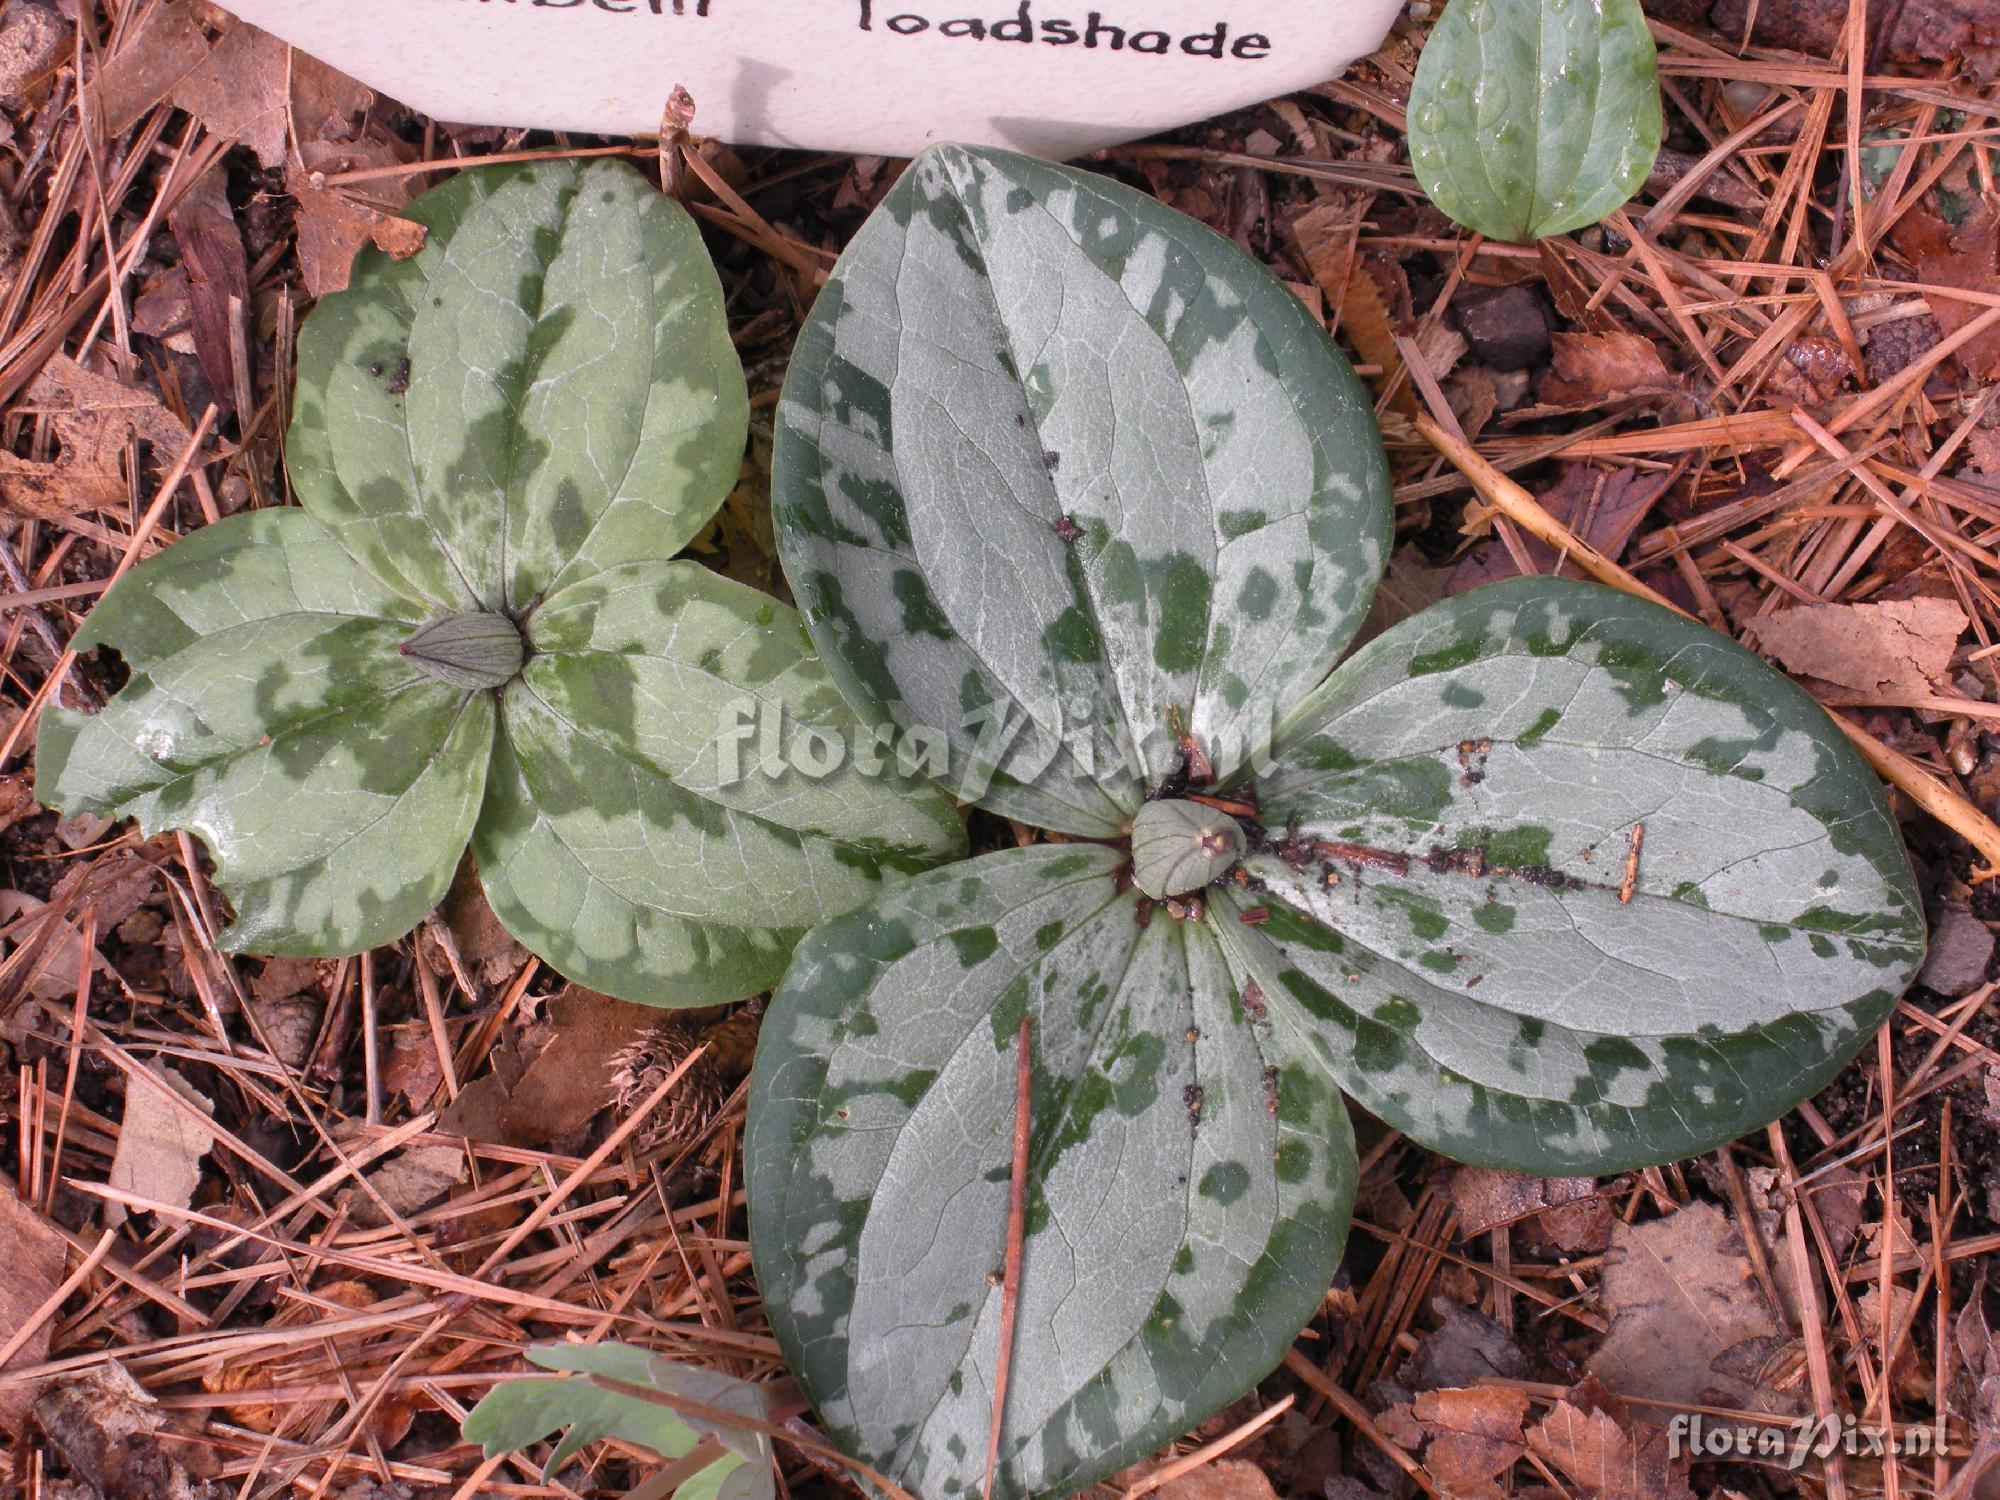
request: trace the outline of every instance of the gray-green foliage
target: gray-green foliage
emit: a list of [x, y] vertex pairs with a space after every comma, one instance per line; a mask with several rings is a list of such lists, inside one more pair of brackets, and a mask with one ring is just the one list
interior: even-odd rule
[[[688, 1472], [673, 1492], [683, 1500], [769, 1500], [775, 1492], [769, 1439], [755, 1428], [683, 1417], [672, 1408], [598, 1384], [592, 1375], [652, 1389], [687, 1402], [730, 1412], [755, 1421], [767, 1420], [767, 1404], [762, 1389], [716, 1371], [673, 1363], [639, 1348], [619, 1343], [588, 1345], [564, 1344], [530, 1347], [526, 1357], [540, 1368], [565, 1374], [559, 1379], [520, 1378], [500, 1382], [469, 1412], [462, 1427], [465, 1440], [480, 1444], [488, 1458], [528, 1447], [561, 1430], [564, 1435], [543, 1465], [545, 1482], [588, 1444], [609, 1437], [644, 1447], [668, 1460], [688, 1460]], [[714, 1458], [704, 1465], [696, 1454], [705, 1440]]]
[[1418, 180], [1434, 204], [1452, 219], [1491, 238], [1525, 243], [1596, 223], [1627, 202], [1649, 175], [1661, 144], [1663, 123], [1655, 48], [1639, 0], [1450, 0], [1425, 41], [1408, 107], [1408, 140]]
[[[766, 1018], [753, 1084], [747, 1157], [755, 1268], [777, 1338], [831, 1430], [858, 1455], [930, 1500], [980, 1489], [997, 1346], [1020, 1021], [1029, 1019], [1033, 1064], [1027, 1241], [997, 1493], [1064, 1494], [1143, 1455], [1249, 1389], [1317, 1309], [1340, 1258], [1357, 1167], [1342, 1094], [1457, 1157], [1535, 1172], [1598, 1172], [1700, 1152], [1770, 1119], [1819, 1086], [1879, 1023], [1921, 959], [1924, 927], [1898, 834], [1868, 769], [1806, 694], [1728, 640], [1662, 609], [1591, 585], [1532, 578], [1473, 592], [1392, 628], [1326, 677], [1358, 628], [1382, 569], [1390, 512], [1387, 468], [1365, 397], [1331, 343], [1266, 271], [1204, 228], [1102, 178], [988, 151], [941, 147], [918, 161], [849, 248], [805, 329], [781, 406], [774, 502], [787, 572], [837, 680], [871, 721], [950, 742], [950, 785], [986, 807], [1077, 840], [1005, 851], [916, 877], [807, 936]], [[1146, 882], [1177, 900], [1156, 907], [1132, 881], [1134, 860], [1214, 813], [1236, 818], [1247, 853], [1220, 881], [1188, 894], [1185, 860]]]
[[673, 555], [706, 523], [737, 477], [748, 419], [745, 386], [724, 319], [721, 288], [690, 218], [625, 165], [553, 163], [463, 174], [411, 205], [429, 240], [406, 262], [365, 251], [348, 291], [322, 301], [303, 327], [288, 468], [303, 509], [263, 510], [207, 526], [135, 570], [95, 609], [74, 644], [121, 652], [131, 681], [98, 716], [51, 712], [39, 732], [38, 795], [52, 806], [138, 816], [144, 832], [183, 827], [203, 838], [236, 914], [229, 946], [272, 953], [344, 955], [398, 938], [433, 908], [470, 842], [496, 913], [525, 944], [578, 982], [640, 1002], [685, 1005], [734, 999], [772, 983], [800, 933], [904, 874], [962, 848], [956, 816], [939, 794], [845, 765], [825, 776], [725, 761], [717, 726], [742, 712], [785, 739], [810, 732], [849, 742], [856, 726], [789, 609]]

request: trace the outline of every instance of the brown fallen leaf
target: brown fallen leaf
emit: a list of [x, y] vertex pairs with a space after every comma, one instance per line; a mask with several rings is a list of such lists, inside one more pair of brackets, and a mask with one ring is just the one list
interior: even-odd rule
[[2000, 431], [1976, 427], [1967, 434], [1967, 448], [1980, 472], [1989, 480], [2000, 480]]
[[1199, 1467], [1169, 1482], [1152, 1493], [1164, 1500], [1277, 1500], [1276, 1492], [1265, 1470], [1255, 1463], [1239, 1459], [1223, 1459]]
[[[318, 298], [346, 288], [355, 256], [370, 242], [395, 259], [407, 259], [422, 249], [426, 233], [424, 227], [354, 193], [314, 185], [310, 174], [288, 174], [288, 190], [298, 202], [297, 247], [302, 274], [309, 291]], [[376, 183], [366, 187], [380, 191]]]
[[94, 125], [100, 139], [110, 140], [122, 135], [207, 58], [214, 45], [203, 28], [200, 10], [192, 0], [162, 0], [139, 11], [136, 23], [125, 30], [116, 49], [97, 72], [95, 86], [84, 95], [96, 113]]
[[[1951, 1385], [1944, 1395], [1950, 1409], [1974, 1434], [1974, 1449], [1963, 1470], [1975, 1477], [2000, 1467], [2000, 1342], [1986, 1315], [1988, 1272], [1983, 1268], [1952, 1325], [1953, 1360]], [[1987, 1491], [1982, 1488], [1973, 1492], [1983, 1496]]]
[[1461, 1167], [1449, 1174], [1447, 1190], [1458, 1212], [1460, 1233], [1471, 1236], [1534, 1217], [1554, 1242], [1573, 1252], [1587, 1247], [1596, 1251], [1606, 1247], [1614, 1214], [1599, 1192], [1594, 1178], [1545, 1179], [1480, 1168]]
[[[1378, 392], [1386, 387], [1392, 375], [1401, 371], [1404, 363], [1395, 343], [1395, 327], [1391, 305], [1368, 262], [1358, 259], [1340, 296], [1330, 296], [1339, 310], [1338, 328], [1350, 339], [1364, 361], [1379, 366], [1384, 373], [1373, 378]], [[1418, 410], [1416, 395], [1409, 380], [1401, 380], [1391, 401], [1392, 408], [1406, 417], [1414, 417]]]
[[[125, 1108], [108, 1177], [109, 1186], [168, 1205], [187, 1207], [199, 1183], [199, 1160], [213, 1147], [216, 1137], [192, 1112], [176, 1103], [176, 1096], [201, 1114], [213, 1116], [213, 1103], [171, 1068], [157, 1063], [127, 1076]], [[104, 1210], [108, 1223], [121, 1223], [126, 1215], [122, 1205], [106, 1202]]]
[[39, 805], [34, 800], [32, 779], [25, 775], [16, 773], [0, 774], [0, 833], [15, 823], [40, 811]]
[[[1989, 207], [1980, 207], [1955, 229], [1925, 207], [1906, 215], [1894, 235], [1896, 247], [1912, 260], [1918, 282], [1990, 294], [2000, 277], [2000, 220]], [[1954, 357], [1975, 380], [1990, 381], [2000, 374], [2000, 330], [1988, 330], [1960, 348]], [[1924, 293], [1940, 333], [1948, 338], [1986, 311], [1983, 305], [1939, 293]]]
[[195, 351], [212, 396], [223, 412], [237, 412], [236, 391], [251, 391], [255, 370], [236, 370], [239, 353], [247, 357], [249, 308], [248, 267], [240, 231], [226, 193], [226, 174], [220, 168], [210, 171], [169, 213], [167, 221], [181, 251]]
[[1447, 597], [1454, 570], [1452, 564], [1434, 565], [1413, 543], [1405, 543], [1394, 550], [1357, 643], [1361, 643]]
[[456, 950], [457, 959], [474, 982], [491, 988], [508, 982], [528, 959], [527, 951], [499, 921], [486, 899], [475, 864], [469, 854], [463, 858], [435, 918], [426, 923], [434, 929], [440, 924]]
[[[1620, 557], [1643, 521], [1679, 477], [1677, 471], [1643, 472], [1629, 467], [1608, 471], [1589, 464], [1569, 464], [1556, 484], [1537, 498], [1543, 507], [1589, 545], [1614, 560]], [[1452, 579], [1450, 593], [1457, 594], [1487, 583], [1518, 576], [1520, 571], [1509, 548], [1496, 540], [1460, 562]], [[1568, 560], [1558, 568], [1558, 552], [1539, 540], [1524, 537], [1524, 549], [1541, 573], [1573, 578], [1586, 576]]]
[[356, 119], [370, 108], [376, 97], [371, 89], [253, 25], [241, 23], [225, 34], [210, 53], [172, 89], [172, 104], [197, 118], [210, 132], [251, 149], [266, 168], [284, 165], [292, 130], [308, 142], [346, 137]]
[[576, 1130], [610, 1102], [614, 1095], [614, 1060], [661, 1019], [658, 1009], [617, 1000], [571, 984], [549, 1002], [550, 1037], [511, 1090], [500, 1114], [501, 1127], [512, 1145], [546, 1145]]
[[1528, 1443], [1543, 1460], [1566, 1475], [1591, 1500], [1693, 1500], [1683, 1463], [1670, 1459], [1663, 1429], [1639, 1423], [1624, 1424], [1585, 1397], [1582, 1405], [1568, 1398], [1558, 1402], [1546, 1418], [1527, 1432]]
[[1505, 1500], [1501, 1480], [1527, 1450], [1522, 1425], [1531, 1404], [1525, 1393], [1500, 1386], [1423, 1392], [1413, 1401], [1413, 1414], [1431, 1436], [1424, 1453], [1425, 1468], [1443, 1492], [1457, 1500]]
[[186, 271], [177, 265], [142, 283], [132, 303], [129, 321], [133, 332], [157, 339], [176, 353], [191, 354], [195, 352]]
[[[0, 1244], [7, 1246], [8, 1273], [0, 1279], [0, 1344], [17, 1336], [64, 1279], [67, 1241], [7, 1184], [0, 1184]], [[18, 1435], [43, 1385], [39, 1383], [0, 1386], [0, 1427]], [[39, 1364], [47, 1357], [55, 1318], [47, 1318], [8, 1361], [10, 1368]]]
[[201, 62], [185, 74], [171, 89], [172, 104], [194, 117], [212, 133], [251, 149], [264, 167], [280, 166], [285, 158], [288, 129], [288, 44], [252, 25], [240, 23], [227, 32]]
[[1355, 254], [1363, 213], [1361, 205], [1336, 198], [1318, 203], [1293, 218], [1288, 226], [1299, 254], [1330, 307], [1338, 311], [1344, 297]]
[[427, 1025], [414, 1025], [391, 1030], [382, 1070], [384, 1087], [391, 1093], [401, 1095], [412, 1110], [418, 1112], [425, 1110], [443, 1083], [444, 1073], [435, 1039]]
[[339, 1199], [349, 1207], [356, 1223], [371, 1228], [385, 1227], [392, 1220], [383, 1210], [383, 1205], [405, 1219], [444, 1198], [454, 1187], [468, 1179], [469, 1168], [464, 1150], [457, 1146], [437, 1145], [410, 1147], [365, 1174], [373, 1195], [352, 1187], [342, 1191]]
[[1519, 1379], [1529, 1375], [1534, 1366], [1512, 1337], [1500, 1324], [1449, 1298], [1440, 1296], [1431, 1299], [1431, 1310], [1441, 1319], [1441, 1326], [1423, 1335], [1415, 1351], [1396, 1372], [1402, 1385], [1412, 1391], [1466, 1387], [1496, 1376]]
[[1761, 648], [1791, 672], [1877, 696], [1928, 695], [1935, 691], [1934, 680], [1946, 676], [1959, 639], [1969, 622], [1956, 601], [1936, 598], [1913, 598], [1882, 603], [1806, 605], [1755, 618], [1754, 629]]
[[1447, 1174], [1446, 1191], [1458, 1213], [1460, 1234], [1470, 1236], [1521, 1221], [1548, 1208], [1590, 1197], [1597, 1191], [1594, 1178], [1549, 1179], [1478, 1167], [1459, 1167]]
[[16, 412], [47, 414], [60, 450], [52, 462], [24, 459], [0, 449], [0, 510], [19, 518], [46, 518], [95, 509], [122, 509], [128, 504], [129, 490], [119, 464], [129, 442], [135, 438], [152, 444], [156, 450], [177, 457], [190, 438], [189, 429], [154, 397], [109, 376], [96, 374], [66, 355], [51, 357], [27, 388]]
[[1856, 1301], [1856, 1314], [1863, 1336], [1879, 1369], [1889, 1349], [1897, 1352], [1891, 1381], [1899, 1401], [1930, 1402], [1935, 1395], [1930, 1362], [1916, 1349], [1909, 1337], [1914, 1321], [1928, 1315], [1913, 1291], [1906, 1287], [1892, 1284], [1888, 1289], [1886, 1329], [1889, 1343], [1881, 1342], [1885, 1325], [1882, 1287], [1878, 1285], [1869, 1286]]
[[1666, 367], [1653, 340], [1634, 333], [1621, 331], [1604, 333], [1557, 332], [1551, 335], [1552, 365], [1539, 382], [1537, 396], [1543, 404], [1568, 409], [1586, 409], [1651, 395], [1682, 394], [1681, 381]]
[[1611, 1327], [1587, 1367], [1608, 1388], [1624, 1398], [1642, 1398], [1681, 1407], [1715, 1403], [1752, 1411], [1768, 1410], [1775, 1393], [1722, 1364], [1724, 1355], [1748, 1343], [1780, 1339], [1782, 1332], [1757, 1285], [1741, 1240], [1727, 1218], [1714, 1206], [1697, 1201], [1662, 1219], [1636, 1225], [1618, 1224], [1603, 1266], [1601, 1302]]

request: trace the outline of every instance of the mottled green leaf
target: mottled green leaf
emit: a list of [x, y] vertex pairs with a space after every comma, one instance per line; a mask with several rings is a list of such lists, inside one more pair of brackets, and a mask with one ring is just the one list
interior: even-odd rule
[[691, 219], [627, 165], [559, 161], [511, 171], [469, 170], [419, 199], [407, 212], [431, 230], [424, 250], [404, 262], [364, 250], [347, 291], [323, 300], [303, 328], [289, 467], [302, 504], [385, 583], [447, 612], [473, 607], [522, 614], [544, 594], [609, 565], [673, 556], [708, 519], [736, 479], [747, 423], [746, 385], [724, 321], [721, 288]]
[[136, 815], [145, 834], [181, 827], [200, 835], [215, 857], [217, 882], [238, 915], [224, 939], [230, 947], [276, 953], [347, 955], [400, 937], [434, 905], [450, 880], [479, 806], [495, 719], [491, 698], [450, 689], [428, 677], [396, 652], [422, 612], [381, 587], [303, 513], [286, 509], [233, 517], [203, 528], [137, 569], [105, 596], [74, 641], [78, 650], [115, 647], [132, 672], [128, 685], [100, 714], [89, 716], [51, 708], [39, 726], [36, 794], [64, 810]]
[[772, 483], [782, 558], [821, 651], [864, 716], [946, 735], [952, 748], [948, 784], [983, 805], [1055, 830], [1094, 836], [1121, 832], [1147, 789], [1178, 767], [1188, 732], [1225, 773], [1266, 744], [1279, 713], [1321, 677], [1363, 617], [1381, 568], [1389, 530], [1388, 474], [1368, 401], [1336, 347], [1291, 293], [1248, 256], [1201, 225], [1105, 178], [991, 150], [943, 146], [919, 158], [848, 248], [801, 335], [781, 404]]
[[1120, 852], [1096, 845], [1047, 845], [992, 855], [910, 881], [807, 937], [764, 1022], [750, 1101], [747, 1171], [757, 1281], [785, 1357], [830, 1428], [849, 1449], [928, 1500], [978, 1493], [983, 1478], [1001, 1305], [1020, 1021], [1030, 1019], [1033, 1072], [1027, 1237], [996, 1495], [1064, 1494], [1144, 1456], [1238, 1396], [1271, 1369], [1321, 1300], [1340, 1258], [1357, 1167], [1344, 1107], [1325, 1064], [1284, 1018], [1268, 1013], [1210, 924], [1140, 917], [1139, 898], [1118, 879]]
[[1655, 48], [1639, 0], [1450, 0], [1425, 41], [1408, 110], [1410, 152], [1419, 181], [1435, 205], [1454, 220], [1491, 238], [1525, 243], [1599, 222], [1629, 200], [1650, 173], [1662, 139], [1662, 115]]
[[898, 776], [892, 759], [871, 776], [854, 758], [867, 739], [818, 661], [795, 614], [775, 600], [688, 563], [629, 565], [603, 572], [552, 597], [530, 621], [531, 663], [506, 697], [492, 791], [474, 842], [495, 913], [529, 946], [590, 987], [642, 1003], [692, 1005], [731, 1000], [774, 983], [803, 930], [859, 903], [883, 880], [963, 853], [963, 830], [949, 802], [933, 787]]
[[270, 512], [205, 528], [112, 590], [76, 643], [122, 650], [134, 680], [97, 718], [51, 714], [38, 755], [43, 798], [64, 806], [140, 815], [145, 831], [186, 827], [208, 842], [237, 917], [230, 942], [269, 953], [348, 953], [399, 938], [432, 907], [473, 839], [499, 915], [530, 948], [584, 986], [668, 1006], [732, 1001], [772, 983], [802, 930], [863, 900], [886, 880], [962, 852], [964, 834], [944, 795], [888, 766], [856, 769], [872, 743], [815, 660], [797, 616], [773, 600], [670, 557], [708, 519], [738, 473], [748, 408], [713, 269], [689, 217], [624, 164], [560, 162], [464, 173], [410, 208], [430, 230], [423, 253], [403, 263], [364, 253], [348, 291], [320, 303], [306, 323], [289, 464], [306, 511]]
[[464, 1439], [480, 1444], [488, 1458], [519, 1450], [565, 1428], [565, 1434], [543, 1467], [546, 1481], [589, 1444], [609, 1437], [639, 1445], [669, 1460], [686, 1456], [708, 1435], [720, 1440], [728, 1451], [675, 1488], [682, 1500], [760, 1499], [774, 1493], [769, 1439], [751, 1428], [685, 1420], [668, 1407], [603, 1387], [587, 1377], [594, 1375], [656, 1390], [758, 1420], [767, 1420], [767, 1403], [760, 1388], [715, 1371], [671, 1363], [642, 1349], [617, 1342], [592, 1345], [562, 1344], [530, 1348], [526, 1357], [543, 1369], [570, 1373], [563, 1379], [520, 1378], [497, 1383], [463, 1421]]
[[1694, 1155], [1768, 1121], [1819, 1089], [1875, 1029], [1911, 979], [1925, 949], [1921, 907], [1898, 833], [1870, 769], [1804, 692], [1727, 639], [1659, 607], [1591, 585], [1530, 578], [1475, 591], [1408, 620], [1355, 655], [1288, 725], [1259, 793], [1268, 836], [1247, 863], [1273, 916], [1259, 928], [1221, 923], [1233, 950], [1266, 991], [1311, 1015], [1314, 1046], [1354, 1099], [1424, 1143], [1460, 1159], [1540, 1173], [1596, 1172]]

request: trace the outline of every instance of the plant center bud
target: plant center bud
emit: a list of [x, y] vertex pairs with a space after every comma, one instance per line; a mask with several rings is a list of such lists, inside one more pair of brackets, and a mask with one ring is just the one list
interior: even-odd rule
[[1223, 812], [1195, 802], [1169, 799], [1145, 803], [1134, 819], [1131, 834], [1134, 883], [1143, 894], [1157, 901], [1202, 890], [1225, 873], [1242, 856], [1243, 833], [1235, 820]]
[[525, 664], [526, 650], [519, 630], [512, 620], [498, 613], [472, 612], [438, 619], [420, 629], [401, 645], [399, 651], [427, 674], [451, 686], [471, 690], [499, 688], [512, 679]]

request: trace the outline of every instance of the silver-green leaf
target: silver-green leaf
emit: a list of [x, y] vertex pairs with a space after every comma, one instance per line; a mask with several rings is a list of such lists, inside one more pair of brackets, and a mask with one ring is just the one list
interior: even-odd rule
[[[273, 953], [346, 954], [399, 938], [437, 902], [470, 839], [485, 867], [494, 908], [524, 943], [579, 983], [629, 1000], [666, 1005], [729, 1002], [774, 982], [797, 935], [896, 877], [961, 851], [963, 834], [948, 800], [896, 771], [825, 767], [825, 743], [859, 755], [869, 739], [814, 661], [791, 610], [671, 557], [709, 519], [736, 479], [746, 435], [747, 399], [716, 276], [689, 215], [623, 163], [552, 161], [503, 170], [471, 169], [410, 207], [430, 231], [422, 252], [402, 263], [364, 251], [346, 291], [323, 301], [306, 320], [288, 464], [304, 510], [268, 512], [203, 528], [110, 590], [76, 643], [120, 650], [133, 679], [97, 718], [51, 714], [38, 753], [38, 793], [54, 806], [139, 815], [147, 832], [184, 827], [208, 842], [236, 916], [231, 945]], [[738, 719], [786, 752], [718, 774]]]
[[1321, 677], [1362, 620], [1387, 552], [1389, 479], [1368, 401], [1337, 348], [1288, 289], [1231, 243], [1147, 197], [1100, 177], [996, 151], [941, 146], [920, 157], [849, 246], [802, 333], [781, 402], [772, 487], [782, 560], [815, 638], [847, 693], [868, 718], [949, 742], [948, 783], [971, 801], [1050, 829], [1094, 837], [1122, 832], [1149, 787], [1178, 767], [1189, 734], [1224, 773], [1248, 762], [1268, 741], [1279, 714]]
[[1726, 638], [1657, 606], [1592, 585], [1529, 578], [1478, 590], [1415, 616], [1358, 652], [1296, 716], [1259, 791], [1266, 838], [1246, 864], [1274, 913], [1268, 924], [1231, 931], [1240, 959], [1267, 989], [1311, 1013], [1319, 1052], [1350, 1095], [1425, 1144], [1460, 1159], [1537, 1173], [1599, 1172], [1694, 1155], [1769, 1121], [1820, 1088], [1878, 1026], [1921, 962], [1925, 939], [1920, 903], [1897, 830], [1870, 770], [1809, 696]]
[[506, 696], [492, 789], [473, 842], [491, 902], [504, 923], [535, 951], [604, 992], [647, 1003], [687, 1006], [731, 1000], [774, 984], [804, 930], [859, 903], [883, 881], [964, 853], [963, 830], [947, 799], [885, 762], [872, 773], [853, 756], [867, 739], [820, 664], [795, 613], [767, 596], [686, 562], [611, 568], [552, 597], [530, 621], [531, 662]]
[[1597, 223], [1628, 201], [1649, 175], [1661, 144], [1663, 121], [1654, 45], [1639, 0], [1450, 0], [1425, 41], [1408, 109], [1408, 137], [1417, 179], [1434, 204], [1452, 219], [1491, 238], [1525, 243]]
[[747, 422], [747, 392], [723, 314], [721, 289], [692, 219], [627, 166], [549, 161], [529, 170], [463, 172], [406, 210], [430, 230], [424, 249], [404, 262], [364, 250], [349, 289], [320, 303], [300, 333], [298, 394], [287, 459], [299, 501], [379, 578], [446, 613], [469, 607], [521, 615], [554, 589], [610, 565], [671, 557], [706, 523], [737, 477]]
[[1001, 1305], [1020, 1024], [1028, 1018], [1033, 1069], [1027, 1232], [996, 1495], [1063, 1495], [1142, 1457], [1230, 1401], [1270, 1370], [1319, 1303], [1340, 1259], [1357, 1167], [1344, 1106], [1325, 1064], [1263, 1000], [1212, 924], [1143, 916], [1139, 896], [1119, 880], [1120, 853], [1095, 845], [1042, 845], [923, 875], [808, 936], [766, 1019], [753, 1080], [746, 1154], [756, 1273], [774, 1331], [791, 1367], [833, 1432], [852, 1451], [928, 1500], [979, 1493], [984, 1473]]
[[106, 595], [73, 641], [79, 651], [107, 645], [121, 652], [132, 675], [125, 689], [94, 717], [51, 708], [39, 728], [37, 795], [68, 810], [137, 815], [144, 834], [181, 827], [201, 836], [216, 860], [216, 881], [238, 914], [223, 940], [232, 948], [274, 953], [342, 955], [392, 941], [421, 919], [447, 888], [479, 808], [494, 727], [493, 701], [436, 682], [398, 652], [422, 610], [382, 587], [301, 511], [275, 510], [229, 518], [203, 528], [142, 565]]

